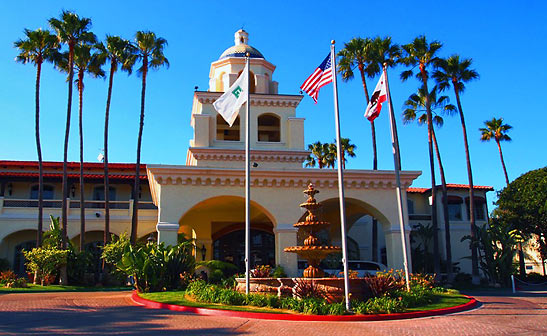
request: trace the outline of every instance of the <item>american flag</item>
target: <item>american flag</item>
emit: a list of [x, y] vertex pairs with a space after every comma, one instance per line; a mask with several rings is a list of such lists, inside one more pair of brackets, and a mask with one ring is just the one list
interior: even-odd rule
[[319, 89], [327, 84], [332, 82], [333, 78], [332, 76], [333, 74], [331, 60], [331, 55], [329, 54], [311, 76], [309, 76], [301, 86], [301, 89], [305, 92], [317, 103], [317, 100]]

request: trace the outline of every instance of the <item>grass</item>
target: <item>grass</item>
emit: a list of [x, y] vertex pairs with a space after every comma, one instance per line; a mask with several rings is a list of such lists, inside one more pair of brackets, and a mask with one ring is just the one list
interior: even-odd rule
[[145, 299], [162, 303], [170, 304], [200, 308], [219, 309], [235, 311], [248, 312], [271, 313], [275, 313], [279, 314], [291, 312], [287, 310], [249, 306], [240, 306], [211, 303], [198, 302], [192, 299], [183, 291], [170, 291], [167, 292], [139, 293], [139, 296]]
[[32, 284], [28, 284], [28, 288], [8, 288], [0, 287], [0, 294], [17, 293], [29, 293], [52, 292], [83, 292], [106, 291], [118, 291], [131, 290], [131, 287], [96, 287], [74, 286], [51, 285], [47, 286], [36, 285]]
[[[295, 312], [280, 309], [266, 308], [250, 306], [235, 306], [218, 304], [197, 302], [193, 300], [183, 291], [172, 291], [168, 292], [139, 293], [139, 296], [145, 299], [162, 303], [186, 306], [193, 307], [218, 309], [248, 312], [272, 313], [283, 314], [290, 313], [294, 314]], [[404, 312], [409, 312], [429, 310], [445, 308], [457, 306], [468, 302], [470, 300], [456, 291], [450, 293], [436, 294], [433, 303], [421, 306], [409, 308]]]

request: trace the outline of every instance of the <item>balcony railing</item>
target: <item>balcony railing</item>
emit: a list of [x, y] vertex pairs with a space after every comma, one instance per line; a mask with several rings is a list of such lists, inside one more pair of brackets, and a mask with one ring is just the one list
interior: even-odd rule
[[[3, 207], [22, 208], [38, 208], [38, 200], [20, 199], [3, 199]], [[105, 209], [105, 201], [97, 201], [84, 201], [84, 205], [86, 209]], [[131, 201], [109, 201], [110, 209], [129, 209]], [[43, 200], [43, 208], [61, 208], [62, 204], [62, 200]], [[139, 203], [139, 209], [157, 209], [153, 202], [141, 201]], [[80, 200], [70, 200], [70, 208], [80, 208]]]

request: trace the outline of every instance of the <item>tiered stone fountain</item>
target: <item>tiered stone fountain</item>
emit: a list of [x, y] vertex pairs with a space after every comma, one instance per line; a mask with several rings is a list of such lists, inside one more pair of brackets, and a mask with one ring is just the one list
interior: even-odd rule
[[308, 195], [308, 199], [299, 206], [307, 210], [307, 215], [304, 221], [292, 225], [299, 229], [299, 235], [303, 230], [305, 238], [303, 246], [292, 246], [284, 249], [285, 252], [296, 253], [302, 258], [308, 261], [308, 266], [303, 273], [303, 278], [320, 278], [324, 276], [324, 272], [319, 267], [320, 262], [330, 254], [334, 252], [339, 252], [342, 248], [335, 246], [331, 246], [321, 245], [320, 241], [316, 236], [319, 231], [329, 227], [330, 223], [320, 219], [319, 214], [322, 208], [321, 204], [317, 203], [314, 195], [320, 192], [314, 188], [313, 184], [310, 183], [307, 189], [302, 192]]

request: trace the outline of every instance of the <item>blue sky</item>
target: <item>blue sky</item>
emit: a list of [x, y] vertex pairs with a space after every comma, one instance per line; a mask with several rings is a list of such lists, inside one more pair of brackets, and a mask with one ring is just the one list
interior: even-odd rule
[[[266, 59], [277, 66], [273, 79], [279, 81], [279, 93], [298, 94], [300, 85], [329, 52], [330, 41], [335, 38], [337, 50], [353, 37], [391, 36], [394, 42], [404, 44], [421, 34], [444, 43], [440, 56], [456, 54], [472, 58], [474, 67], [480, 73], [480, 80], [468, 84], [462, 99], [468, 130], [475, 185], [491, 185], [499, 191], [505, 184], [496, 143], [480, 143], [478, 130], [488, 118], [501, 117], [515, 128], [508, 133], [514, 141], [502, 144], [510, 180], [530, 170], [546, 166], [544, 131], [533, 126], [547, 125], [546, 78], [547, 3], [540, 1], [450, 1], [393, 2], [383, 10], [371, 1], [338, 2], [316, 1], [312, 2], [292, 1], [267, 2], [247, 1], [164, 1], [159, 5], [149, 1], [33, 1], [11, 2], [5, 1], [0, 4], [0, 18], [2, 23], [0, 69], [3, 79], [0, 83], [0, 144], [0, 159], [19, 160], [36, 160], [34, 133], [34, 91], [35, 67], [13, 62], [17, 52], [12, 46], [14, 41], [23, 37], [23, 29], [47, 28], [47, 19], [58, 16], [63, 8], [93, 20], [93, 31], [102, 40], [107, 33], [132, 39], [136, 30], [150, 30], [170, 42], [165, 52], [171, 64], [170, 68], [151, 73], [148, 80], [142, 161], [146, 163], [184, 164], [189, 141], [192, 137], [190, 118], [194, 86], [207, 90], [210, 64], [227, 48], [233, 45], [233, 33], [242, 27], [250, 33], [250, 43], [263, 53]], [[140, 96], [140, 78], [119, 73], [115, 76], [110, 131], [110, 162], [135, 162]], [[41, 112], [43, 157], [49, 161], [62, 161], [67, 91], [65, 77], [46, 64], [42, 75]], [[426, 127], [401, 124], [402, 104], [419, 87], [414, 78], [402, 84], [399, 75], [403, 67], [390, 71], [390, 83], [399, 131], [403, 169], [424, 171], [413, 186], [428, 187], [429, 176]], [[348, 161], [347, 168], [369, 170], [372, 166], [370, 125], [363, 116], [365, 99], [360, 81], [343, 82], [339, 80], [339, 95], [342, 136], [350, 138], [357, 146], [357, 157]], [[107, 84], [107, 80], [87, 78], [85, 82], [84, 107], [85, 161], [95, 161], [101, 149]], [[305, 142], [334, 141], [334, 128], [332, 102], [332, 86], [322, 88], [317, 106], [306, 96], [297, 110], [297, 116], [306, 118]], [[468, 183], [459, 117], [445, 117], [445, 125], [437, 132], [448, 183]], [[393, 169], [387, 113], [383, 112], [376, 122], [380, 169]], [[78, 161], [77, 98], [75, 94], [69, 153], [69, 160]], [[372, 89], [377, 82], [374, 78], [368, 84]], [[455, 102], [451, 90], [448, 95]]]

